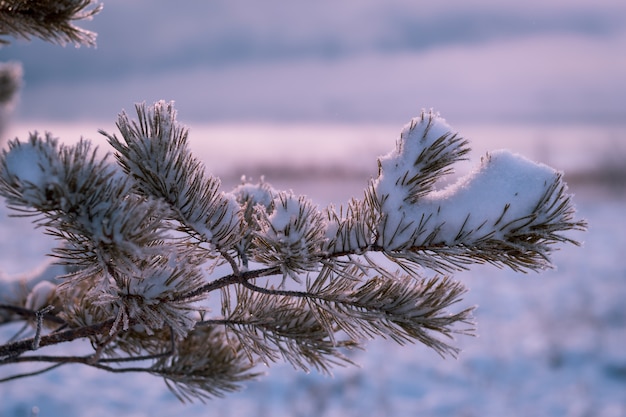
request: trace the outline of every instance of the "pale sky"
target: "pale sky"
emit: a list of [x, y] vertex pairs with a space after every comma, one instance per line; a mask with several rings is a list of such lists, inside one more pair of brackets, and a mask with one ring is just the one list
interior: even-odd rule
[[487, 122], [620, 123], [626, 121], [626, 9], [624, 1], [543, 1], [507, 2], [487, 0], [432, 2], [366, 0], [357, 2], [267, 0], [188, 2], [175, 8], [166, 0], [104, 1], [104, 10], [90, 22], [78, 23], [99, 33], [97, 49], [19, 41], [0, 49], [0, 61], [22, 61], [26, 80], [16, 117], [20, 119], [89, 120], [112, 120], [123, 108], [130, 109], [138, 101], [175, 100], [180, 116], [193, 121], [249, 121], [296, 122], [307, 121], [403, 123], [422, 108], [434, 108], [453, 120]]

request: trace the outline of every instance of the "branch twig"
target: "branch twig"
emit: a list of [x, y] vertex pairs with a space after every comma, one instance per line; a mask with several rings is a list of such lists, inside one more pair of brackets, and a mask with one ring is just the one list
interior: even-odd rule
[[[62, 332], [54, 333], [40, 337], [38, 347], [43, 347], [56, 344], [97, 335], [108, 333], [114, 322], [114, 318], [97, 324], [66, 330]], [[0, 363], [11, 362], [11, 359], [33, 349], [35, 338], [23, 340], [0, 346], [0, 358], [3, 358]]]

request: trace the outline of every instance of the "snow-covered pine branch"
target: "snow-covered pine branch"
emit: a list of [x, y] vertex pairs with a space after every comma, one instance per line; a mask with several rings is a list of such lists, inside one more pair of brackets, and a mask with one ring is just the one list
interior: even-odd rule
[[409, 258], [414, 262], [436, 270], [451, 271], [472, 263], [483, 262], [507, 266], [518, 271], [543, 269], [551, 266], [549, 255], [555, 243], [575, 241], [562, 233], [568, 230], [581, 230], [585, 228], [585, 222], [574, 220], [574, 209], [562, 178], [562, 174], [547, 166], [535, 163], [508, 151], [497, 151], [482, 157], [480, 166], [468, 175], [443, 190], [433, 190], [434, 180], [451, 171], [450, 165], [468, 152], [467, 143], [451, 133], [451, 128], [434, 113], [423, 114], [405, 127], [394, 151], [379, 161], [379, 177], [372, 182], [367, 199], [376, 219], [374, 244], [391, 257]]
[[[5, 342], [0, 348], [0, 364], [31, 362], [49, 363], [40, 372], [65, 363], [78, 363], [113, 372], [145, 372], [160, 376], [181, 400], [205, 399], [237, 389], [243, 381], [257, 377], [254, 365], [282, 360], [304, 370], [312, 368], [329, 373], [334, 365], [350, 363], [345, 350], [358, 347], [371, 338], [382, 337], [399, 343], [420, 342], [443, 355], [457, 355], [453, 335], [472, 333], [472, 307], [459, 306], [466, 287], [445, 274], [483, 262], [523, 271], [549, 268], [551, 251], [557, 244], [576, 243], [567, 232], [586, 229], [585, 221], [575, 220], [573, 204], [559, 172], [504, 151], [489, 153], [472, 173], [444, 189], [436, 189], [439, 180], [469, 153], [468, 144], [436, 114], [424, 112], [405, 127], [393, 152], [379, 159], [379, 175], [366, 184], [363, 199], [354, 198], [344, 206], [321, 209], [306, 197], [272, 188], [270, 184], [245, 182], [228, 192], [222, 190], [219, 179], [207, 174], [202, 163], [192, 155], [187, 143], [188, 130], [177, 121], [173, 104], [160, 101], [151, 106], [137, 105], [137, 121], [122, 112], [117, 123], [122, 138], [103, 132], [115, 151], [116, 165], [108, 155], [101, 157], [84, 139], [73, 146], [62, 145], [51, 135], [31, 134], [27, 141], [12, 140], [0, 158], [0, 193], [18, 214], [33, 215], [35, 223], [60, 240], [54, 254], [66, 268], [61, 272], [55, 266], [32, 282], [4, 284], [0, 292], [0, 321], [29, 323], [32, 331], [25, 339]], [[93, 354], [88, 357], [33, 354], [51, 345], [86, 338], [91, 342]], [[207, 298], [216, 296], [222, 307], [214, 311]], [[13, 375], [0, 381], [32, 376], [33, 372]]]
[[138, 122], [131, 121], [125, 112], [120, 115], [117, 125], [124, 140], [124, 143], [115, 136], [102, 132], [108, 139], [112, 147], [117, 151], [116, 156], [125, 173], [134, 180], [137, 192], [143, 195], [156, 197], [166, 202], [172, 210], [172, 215], [186, 231], [197, 239], [224, 253], [232, 250], [241, 239], [243, 233], [239, 205], [232, 195], [221, 192], [219, 179], [205, 174], [203, 164], [193, 156], [187, 146], [188, 129], [176, 122], [176, 113], [172, 103], [159, 102], [151, 109], [147, 109], [143, 106], [137, 106]]

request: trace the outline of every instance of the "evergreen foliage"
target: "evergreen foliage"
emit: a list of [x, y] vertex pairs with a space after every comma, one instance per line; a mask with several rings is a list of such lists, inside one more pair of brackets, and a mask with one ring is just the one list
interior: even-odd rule
[[[522, 271], [550, 268], [550, 255], [556, 244], [575, 243], [567, 232], [586, 229], [585, 222], [577, 219], [561, 173], [502, 151], [485, 156], [476, 171], [443, 191], [435, 186], [469, 151], [468, 144], [436, 114], [424, 111], [404, 128], [394, 151], [378, 160], [379, 174], [366, 185], [362, 199], [354, 198], [344, 206], [320, 208], [306, 197], [275, 189], [268, 184], [244, 182], [231, 191], [223, 191], [219, 179], [209, 174], [188, 147], [188, 130], [177, 121], [173, 104], [160, 101], [152, 105], [138, 104], [136, 120], [122, 112], [117, 121], [120, 136], [102, 131], [115, 153], [101, 157], [87, 140], [68, 147], [49, 134], [32, 133], [27, 141], [11, 140], [0, 158], [0, 194], [18, 215], [33, 216], [35, 224], [60, 241], [54, 253], [65, 269], [51, 279], [22, 284], [26, 292], [3, 290], [0, 296], [0, 324], [24, 322], [32, 329], [31, 336], [20, 340], [16, 337], [0, 346], [0, 365], [34, 362], [45, 363], [40, 371], [16, 374], [1, 381], [34, 375], [67, 363], [78, 363], [114, 372], [144, 372], [161, 377], [182, 401], [211, 398], [239, 388], [243, 382], [257, 377], [256, 364], [285, 361], [297, 368], [330, 373], [333, 366], [351, 363], [347, 352], [378, 336], [403, 344], [420, 342], [444, 356], [457, 355], [452, 337], [473, 332], [472, 308], [459, 305], [466, 288], [449, 274], [480, 262]], [[46, 346], [88, 338], [94, 351], [86, 356], [40, 355]]]
[[29, 40], [34, 36], [46, 41], [63, 45], [71, 43], [77, 46], [84, 45], [95, 46], [96, 34], [92, 32], [73, 25], [73, 21], [90, 19], [102, 9], [101, 5], [91, 0], [0, 0], [0, 45], [9, 43], [7, 36]]
[[[150, 106], [138, 105], [136, 120], [122, 112], [117, 121], [120, 136], [103, 132], [115, 153], [101, 157], [88, 140], [69, 147], [50, 134], [32, 133], [26, 141], [11, 140], [0, 156], [0, 193], [17, 216], [32, 216], [35, 225], [57, 238], [56, 263], [29, 281], [0, 284], [0, 325], [22, 325], [21, 329], [0, 345], [0, 366], [41, 363], [41, 368], [4, 377], [1, 382], [37, 375], [65, 364], [77, 363], [115, 373], [143, 372], [160, 377], [181, 401], [205, 400], [239, 389], [243, 383], [260, 376], [256, 366], [284, 360], [297, 368], [330, 373], [333, 366], [351, 364], [347, 352], [378, 336], [402, 344], [421, 342], [445, 357], [459, 354], [452, 337], [473, 333], [472, 307], [459, 306], [466, 288], [449, 274], [483, 262], [523, 272], [551, 268], [550, 255], [556, 244], [576, 243], [567, 232], [586, 229], [585, 222], [577, 219], [561, 173], [505, 152], [486, 155], [477, 171], [445, 190], [436, 188], [441, 178], [451, 173], [454, 164], [468, 155], [469, 144], [433, 112], [424, 112], [404, 128], [394, 151], [378, 160], [378, 175], [367, 183], [362, 198], [354, 198], [344, 206], [320, 208], [305, 196], [277, 190], [267, 183], [244, 182], [231, 191], [222, 191], [219, 179], [209, 174], [187, 146], [188, 130], [177, 121], [173, 104], [160, 101]], [[0, 44], [8, 44], [7, 36], [26, 40], [36, 37], [58, 44], [95, 45], [95, 34], [75, 26], [73, 21], [92, 18], [102, 7], [91, 0], [0, 0]], [[13, 103], [20, 84], [21, 68], [17, 64], [0, 65], [0, 106]], [[44, 353], [49, 346], [88, 339], [92, 353], [82, 356]]]

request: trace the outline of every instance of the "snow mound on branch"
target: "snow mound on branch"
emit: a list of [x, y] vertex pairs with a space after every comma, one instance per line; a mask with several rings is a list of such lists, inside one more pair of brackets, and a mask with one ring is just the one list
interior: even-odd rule
[[36, 285], [29, 294], [26, 300], [25, 307], [28, 309], [35, 311], [39, 310], [45, 307], [49, 304], [51, 299], [54, 297], [56, 290], [56, 285], [48, 281], [41, 281]]
[[[538, 204], [556, 178], [557, 172], [548, 166], [531, 161], [522, 156], [506, 150], [498, 150], [483, 156], [481, 166], [444, 190], [434, 192], [424, 197], [421, 203], [411, 209], [415, 213], [436, 213], [436, 218], [442, 219], [442, 225], [439, 232], [439, 239], [446, 243], [452, 243], [460, 230], [476, 230], [487, 225], [491, 231], [498, 224], [506, 225], [517, 220], [526, 218], [534, 212]], [[495, 228], [502, 232], [507, 228]]]
[[545, 165], [539, 164], [506, 150], [496, 151], [483, 157], [479, 167], [446, 189], [438, 190], [434, 186], [445, 175], [453, 172], [452, 165], [463, 159], [469, 150], [467, 141], [457, 135], [439, 114], [423, 112], [421, 116], [413, 119], [403, 130], [395, 150], [379, 160], [379, 176], [373, 183], [374, 199], [377, 203], [380, 214], [376, 243], [389, 251], [415, 250], [421, 248], [444, 247], [474, 247], [487, 241], [496, 242], [510, 241], [509, 236], [521, 230], [529, 231], [539, 225], [550, 223], [547, 215], [560, 198], [554, 187], [560, 179], [560, 173]]
[[59, 176], [62, 171], [62, 167], [57, 157], [57, 140], [46, 134], [46, 140], [37, 140], [38, 136], [36, 132], [31, 134], [30, 141], [24, 143], [14, 142], [8, 151], [4, 151], [4, 166], [0, 166], [0, 175], [4, 181], [15, 184], [19, 187], [25, 200], [35, 204], [41, 203], [41, 197], [40, 190], [46, 190], [50, 185], [59, 183]]

